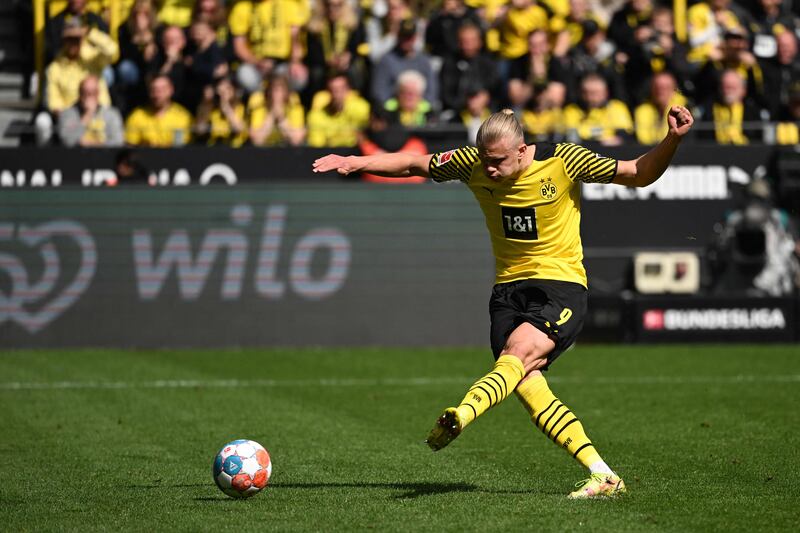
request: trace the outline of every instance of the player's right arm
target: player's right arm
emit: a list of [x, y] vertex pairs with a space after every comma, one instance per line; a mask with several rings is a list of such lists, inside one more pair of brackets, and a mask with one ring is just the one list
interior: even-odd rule
[[366, 156], [342, 156], [334, 154], [330, 154], [314, 161], [313, 166], [313, 172], [326, 172], [336, 170], [339, 174], [346, 175], [355, 172], [364, 172], [387, 177], [401, 177], [418, 176], [429, 177], [429, 170], [432, 154], [419, 155], [402, 153], [385, 153]]

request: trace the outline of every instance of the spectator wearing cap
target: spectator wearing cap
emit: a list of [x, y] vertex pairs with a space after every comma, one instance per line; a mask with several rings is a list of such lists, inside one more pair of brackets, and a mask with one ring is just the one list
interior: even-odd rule
[[605, 30], [593, 20], [586, 20], [583, 24], [582, 38], [579, 44], [571, 50], [567, 57], [567, 63], [571, 78], [567, 84], [568, 90], [568, 100], [574, 101], [580, 98], [581, 82], [586, 76], [593, 74], [601, 76], [605, 81], [612, 98], [625, 101], [627, 96], [623, 81], [624, 65], [617, 61], [615, 45], [607, 39]]
[[47, 111], [36, 116], [36, 133], [39, 144], [46, 144], [51, 137], [54, 121], [62, 111], [74, 105], [78, 101], [80, 84], [89, 74], [99, 78], [99, 100], [102, 105], [110, 105], [111, 101], [107, 85], [102, 76], [103, 71], [111, 64], [118, 52], [118, 47], [111, 37], [97, 29], [84, 26], [80, 18], [74, 17], [65, 22], [62, 33], [62, 48], [58, 55], [47, 67], [46, 74], [45, 96]]
[[233, 41], [233, 47], [236, 57], [241, 63], [237, 71], [237, 82], [249, 93], [260, 91], [262, 80], [269, 76], [273, 69], [280, 64], [288, 64], [290, 81], [293, 85], [304, 86], [307, 82], [307, 69], [303, 63], [304, 50], [300, 42], [300, 29], [307, 24], [310, 14], [307, 3], [300, 0], [242, 0], [232, 5], [228, 19]]
[[441, 100], [443, 109], [458, 113], [465, 107], [468, 89], [485, 89], [492, 98], [496, 100], [500, 91], [500, 81], [496, 63], [492, 57], [484, 50], [482, 33], [479, 27], [468, 23], [461, 26], [458, 31], [458, 53], [453, 56], [446, 56], [440, 74]]
[[366, 80], [366, 58], [368, 51], [364, 29], [355, 9], [347, 0], [316, 0], [308, 26], [306, 63], [309, 71], [309, 89], [313, 94], [324, 87], [326, 72], [333, 70], [347, 72], [352, 87], [360, 91], [364, 91]]
[[198, 107], [196, 119], [194, 125], [194, 135], [196, 139], [210, 146], [222, 146], [241, 147], [248, 139], [248, 132], [245, 114], [245, 107], [241, 100], [241, 96], [230, 77], [223, 76], [218, 79], [213, 87], [207, 87], [202, 101]]
[[181, 146], [190, 142], [193, 119], [191, 114], [179, 104], [172, 101], [174, 90], [170, 78], [165, 75], [157, 75], [151, 79], [148, 86], [149, 104], [135, 109], [127, 119], [125, 127], [125, 140], [128, 145], [159, 147]]
[[121, 146], [123, 142], [123, 129], [122, 118], [116, 109], [107, 105], [101, 105], [99, 100], [100, 88], [100, 81], [95, 75], [89, 75], [80, 83], [78, 103], [64, 110], [59, 117], [58, 128], [59, 137], [63, 145], [70, 147], [75, 146], [87, 147], [104, 146]]
[[321, 91], [314, 96], [311, 109], [307, 115], [308, 135], [307, 144], [313, 147], [353, 147], [357, 145], [359, 133], [365, 128], [369, 120], [370, 106], [368, 102], [359, 95], [357, 91], [351, 89], [347, 76], [343, 73], [332, 73], [329, 78], [327, 84], [327, 90]]
[[743, 27], [746, 20], [746, 14], [742, 11], [729, 0], [709, 0], [699, 2], [691, 6], [687, 12], [689, 50], [688, 57], [689, 61], [698, 65], [702, 65], [708, 60], [718, 56], [718, 50], [722, 42], [725, 32], [734, 28]]
[[87, 9], [87, 0], [68, 0], [65, 8], [59, 13], [48, 20], [45, 30], [46, 38], [46, 61], [50, 63], [62, 48], [62, 41], [65, 24], [68, 21], [76, 18], [80, 20], [80, 25], [92, 29], [96, 29], [108, 35], [109, 33], [109, 28], [105, 21], [97, 14], [92, 12]]
[[[367, 16], [365, 24], [365, 30], [366, 38], [369, 49], [369, 58], [375, 64], [387, 53], [397, 45], [399, 29], [404, 20], [416, 20], [407, 0], [388, 0], [387, 5], [387, 12], [382, 16]], [[422, 34], [423, 30], [421, 19], [416, 21], [418, 34]], [[421, 39], [416, 40], [417, 51], [421, 51], [423, 44]]]
[[413, 128], [425, 126], [430, 119], [432, 112], [431, 104], [424, 97], [426, 86], [426, 80], [418, 71], [410, 70], [401, 73], [398, 77], [397, 82], [396, 95], [385, 102], [384, 108], [395, 117], [395, 120], [405, 127]]
[[713, 131], [705, 131], [701, 130], [697, 133], [703, 138], [712, 139], [721, 144], [745, 145], [751, 142], [761, 140], [761, 130], [762, 110], [748, 97], [746, 81], [737, 70], [725, 70], [721, 74], [719, 86], [711, 101], [706, 102], [700, 107], [698, 115], [701, 120], [713, 122]]
[[776, 53], [772, 58], [758, 59], [764, 75], [764, 92], [768, 96], [767, 101], [771, 116], [776, 116], [782, 112], [788, 104], [790, 88], [800, 84], [800, 56], [798, 52], [798, 40], [793, 31], [785, 30], [775, 35]]
[[297, 93], [291, 91], [288, 79], [284, 76], [273, 74], [266, 88], [262, 91], [252, 94], [248, 102], [249, 128], [250, 140], [254, 146], [275, 146], [282, 145], [297, 146], [303, 143], [306, 135], [305, 124], [305, 111]]
[[410, 69], [418, 72], [425, 78], [426, 84], [425, 99], [434, 106], [438, 104], [438, 83], [432, 67], [431, 59], [426, 53], [417, 51], [416, 43], [418, 38], [416, 24], [410, 20], [405, 20], [401, 25], [398, 35], [398, 45], [380, 60], [373, 71], [371, 93], [373, 100], [381, 106], [394, 95], [399, 74]]
[[481, 27], [483, 21], [475, 10], [465, 5], [464, 0], [442, 0], [440, 8], [433, 13], [425, 32], [425, 44], [431, 55], [438, 58], [456, 54], [458, 50], [457, 31], [462, 24], [469, 22], [474, 25]]
[[568, 136], [581, 141], [594, 141], [611, 146], [620, 145], [624, 140], [632, 137], [633, 131], [633, 120], [625, 103], [619, 100], [609, 98], [609, 92], [606, 80], [598, 74], [589, 74], [581, 82], [580, 99], [577, 104], [570, 104], [565, 108], [563, 118]]
[[650, 95], [648, 99], [637, 106], [634, 112], [634, 122], [637, 141], [644, 145], [655, 145], [665, 136], [668, 130], [667, 115], [670, 108], [674, 105], [686, 106], [687, 102], [685, 97], [677, 91], [677, 80], [669, 71], [663, 71], [654, 75], [650, 82]]
[[721, 46], [712, 51], [707, 62], [699, 72], [695, 83], [698, 95], [711, 95], [716, 93], [722, 73], [727, 70], [735, 70], [746, 80], [748, 97], [754, 100], [760, 107], [766, 107], [766, 99], [763, 73], [759, 64], [749, 48], [748, 32], [742, 27], [733, 27], [725, 31]]

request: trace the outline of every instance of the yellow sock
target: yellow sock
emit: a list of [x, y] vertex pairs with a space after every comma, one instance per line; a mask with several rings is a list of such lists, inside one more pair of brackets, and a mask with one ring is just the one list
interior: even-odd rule
[[584, 466], [588, 468], [602, 460], [587, 436], [582, 425], [575, 415], [552, 393], [544, 377], [540, 375], [530, 378], [517, 386], [517, 395], [529, 413], [534, 424], [549, 438], [569, 453]]
[[492, 371], [473, 384], [460, 404], [457, 408], [460, 419], [464, 427], [486, 411], [506, 398], [516, 387], [525, 374], [524, 367], [521, 361], [515, 356], [505, 353], [498, 358]]

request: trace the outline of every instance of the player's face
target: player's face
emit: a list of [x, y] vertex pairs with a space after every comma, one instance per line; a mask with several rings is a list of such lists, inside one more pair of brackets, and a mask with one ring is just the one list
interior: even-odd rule
[[478, 150], [484, 171], [489, 178], [495, 181], [502, 181], [519, 173], [521, 162], [521, 156], [525, 149], [523, 144], [521, 146], [514, 142], [506, 139], [502, 139], [489, 144]]

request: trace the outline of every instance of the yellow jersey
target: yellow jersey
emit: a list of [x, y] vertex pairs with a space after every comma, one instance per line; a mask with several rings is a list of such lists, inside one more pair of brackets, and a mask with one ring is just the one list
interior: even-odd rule
[[269, 58], [284, 60], [288, 60], [292, 50], [292, 33], [299, 27], [308, 22], [309, 12], [304, 3], [294, 0], [283, 0], [255, 1], [243, 0], [234, 4], [229, 15], [229, 24], [231, 33], [234, 37], [245, 36], [253, 54], [260, 59]]
[[475, 196], [484, 214], [492, 244], [496, 268], [496, 284], [534, 278], [572, 282], [587, 286], [580, 232], [580, 182], [610, 183], [616, 175], [618, 161], [600, 155], [581, 146], [570, 143], [536, 143], [532, 164], [515, 180], [494, 181], [485, 174], [476, 147], [466, 147], [433, 154], [429, 168], [430, 177], [437, 182], [459, 180], [465, 183]]
[[[268, 103], [262, 90], [251, 95], [248, 101], [249, 126], [251, 130], [261, 128], [266, 120], [269, 113]], [[288, 123], [291, 128], [300, 130], [305, 128], [305, 111], [299, 97], [296, 93], [290, 93], [289, 100], [285, 112]], [[266, 146], [274, 146], [284, 144], [288, 144], [288, 142], [279, 128], [274, 127], [268, 137], [262, 141], [261, 145]]]
[[576, 104], [570, 104], [565, 107], [563, 114], [564, 127], [568, 131], [574, 131], [582, 141], [609, 141], [622, 132], [632, 134], [634, 130], [633, 120], [625, 103], [621, 101], [612, 99], [607, 102], [604, 106], [596, 108], [586, 109]]
[[500, 53], [503, 58], [514, 59], [525, 55], [528, 50], [528, 35], [536, 29], [548, 29], [548, 15], [544, 8], [535, 4], [523, 9], [510, 8], [503, 22], [499, 27]]
[[193, 117], [187, 110], [177, 103], [173, 103], [161, 114], [156, 114], [153, 109], [148, 106], [139, 107], [134, 110], [128, 118], [125, 125], [125, 140], [127, 144], [157, 147], [181, 146], [190, 142]]

